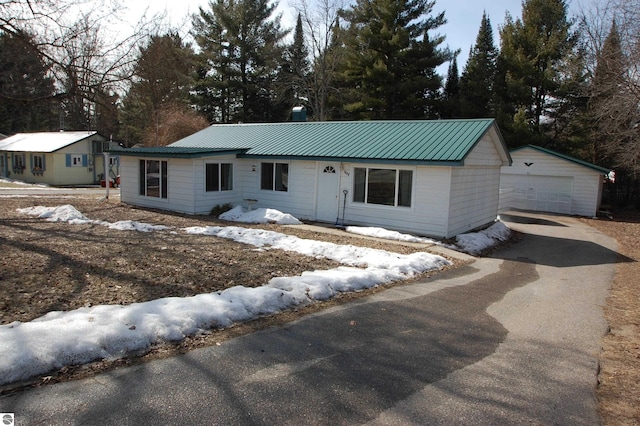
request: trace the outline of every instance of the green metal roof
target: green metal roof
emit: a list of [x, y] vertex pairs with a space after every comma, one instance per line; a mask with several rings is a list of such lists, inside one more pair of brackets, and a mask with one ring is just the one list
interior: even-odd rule
[[591, 163], [575, 158], [549, 149], [534, 145], [527, 145], [510, 150], [510, 152], [516, 152], [525, 148], [529, 148], [563, 159], [574, 163], [603, 173], [608, 174], [612, 170], [599, 166], [595, 165]]
[[303, 122], [244, 124], [227, 124], [213, 125], [170, 145], [170, 148], [190, 149], [194, 148], [214, 150], [241, 151], [240, 157], [267, 157], [297, 159], [326, 159], [358, 161], [429, 163], [447, 163], [460, 164], [483, 135], [493, 128], [508, 158], [501, 135], [493, 119], [471, 119], [467, 120], [395, 121], [327, 122]]
[[237, 154], [244, 152], [246, 150], [238, 149], [222, 149], [200, 148], [177, 147], [167, 146], [161, 147], [123, 148], [108, 150], [108, 152], [114, 155], [133, 156], [159, 157], [190, 158], [216, 155]]

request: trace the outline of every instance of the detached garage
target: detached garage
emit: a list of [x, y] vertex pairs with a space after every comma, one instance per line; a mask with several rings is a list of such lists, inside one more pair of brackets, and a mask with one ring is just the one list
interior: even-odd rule
[[513, 160], [512, 166], [502, 167], [500, 189], [500, 206], [502, 211], [510, 208], [594, 217], [599, 209], [604, 179], [609, 170], [575, 158], [545, 148], [529, 145], [509, 151]]

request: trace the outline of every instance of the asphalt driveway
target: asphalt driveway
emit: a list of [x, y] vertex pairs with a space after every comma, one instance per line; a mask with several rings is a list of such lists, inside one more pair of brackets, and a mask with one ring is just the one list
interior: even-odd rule
[[602, 310], [617, 260], [615, 242], [573, 218], [514, 212], [502, 218], [512, 228], [523, 233], [522, 240], [472, 264], [417, 283], [395, 287], [359, 301], [312, 315], [290, 324], [230, 340], [218, 346], [196, 350], [188, 354], [113, 371], [88, 379], [43, 387], [0, 399], [0, 412], [15, 412], [16, 424], [217, 424], [221, 425], [320, 424], [512, 424], [598, 424], [595, 394], [599, 342], [606, 329]]

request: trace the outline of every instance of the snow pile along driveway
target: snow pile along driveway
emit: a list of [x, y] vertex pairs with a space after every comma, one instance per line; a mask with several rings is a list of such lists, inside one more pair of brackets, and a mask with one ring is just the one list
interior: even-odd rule
[[[181, 230], [191, 234], [205, 234], [253, 245], [260, 249], [278, 249], [294, 251], [310, 256], [334, 259], [348, 265], [331, 270], [307, 272], [295, 277], [276, 277], [261, 287], [251, 288], [237, 286], [223, 291], [182, 298], [172, 297], [128, 305], [103, 305], [66, 312], [52, 312], [36, 320], [24, 323], [18, 322], [0, 326], [0, 385], [25, 379], [69, 365], [85, 363], [98, 359], [114, 359], [162, 341], [177, 341], [212, 327], [225, 326], [332, 297], [339, 292], [358, 290], [408, 278], [450, 264], [444, 257], [425, 253], [402, 255], [379, 250], [307, 240], [271, 231], [233, 227], [194, 227]], [[35, 207], [19, 211], [53, 221], [60, 221], [74, 224], [93, 223], [124, 230], [159, 231], [166, 228], [131, 221], [117, 222], [118, 225], [100, 221], [91, 221], [70, 205], [56, 207]]]

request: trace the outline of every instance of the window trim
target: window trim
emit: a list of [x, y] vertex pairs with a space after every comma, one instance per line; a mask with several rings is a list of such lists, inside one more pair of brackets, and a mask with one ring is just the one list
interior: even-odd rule
[[[290, 162], [276, 162], [278, 161], [268, 162], [264, 161], [260, 163], [260, 171], [259, 180], [260, 190], [278, 192], [282, 192], [289, 193], [289, 184]], [[273, 167], [270, 173], [270, 177], [271, 183], [269, 188], [266, 187], [264, 179], [265, 179], [264, 166], [269, 165]], [[277, 171], [279, 166], [282, 174], [283, 172], [281, 167], [286, 166], [286, 179], [280, 179], [280, 186], [285, 189], [278, 189], [278, 175]]]
[[45, 158], [45, 154], [31, 154], [31, 171], [33, 175], [43, 175], [46, 168]]
[[18, 174], [22, 174], [26, 168], [26, 158], [24, 153], [13, 153], [12, 156], [12, 168], [13, 172]]
[[[364, 167], [352, 166], [352, 173], [353, 179], [351, 183], [351, 188], [352, 194], [350, 198], [350, 203], [354, 205], [390, 209], [409, 209], [413, 210], [415, 203], [415, 184], [416, 168], [411, 168], [376, 166], [362, 166]], [[394, 194], [394, 201], [393, 205], [389, 204], [373, 203], [369, 201], [369, 184], [370, 170], [386, 170], [393, 171], [395, 175]], [[411, 176], [409, 194], [409, 205], [401, 205], [400, 192], [401, 176], [402, 172], [410, 172]], [[356, 188], [357, 183], [356, 178], [358, 174], [357, 169], [365, 171], [364, 176], [364, 182], [361, 183], [362, 187], [359, 191]], [[362, 201], [355, 200], [357, 195], [363, 199]]]
[[[138, 195], [155, 199], [168, 199], [168, 160], [150, 159], [140, 159], [138, 169], [139, 186]], [[149, 195], [149, 186], [148, 175], [150, 174], [149, 167], [152, 162], [158, 162], [158, 195]]]
[[[233, 162], [222, 162], [206, 161], [204, 167], [204, 189], [206, 193], [213, 192], [220, 192], [233, 191], [234, 184], [233, 183], [234, 178], [233, 173]], [[213, 165], [217, 165], [217, 189], [209, 189], [208, 182], [208, 168]], [[223, 178], [223, 166], [229, 166], [228, 187], [223, 188], [223, 184], [225, 180]]]

